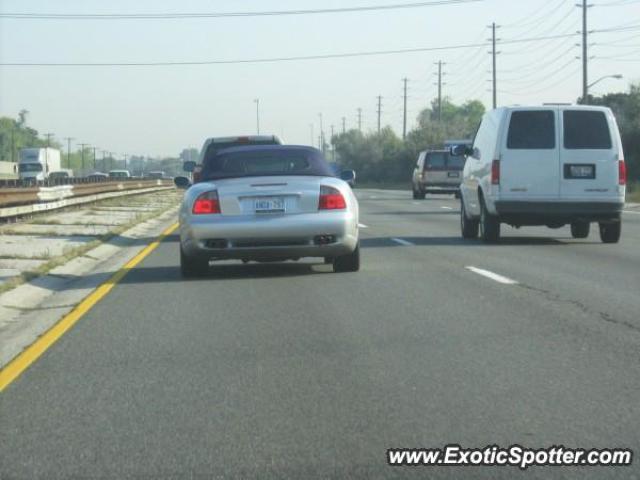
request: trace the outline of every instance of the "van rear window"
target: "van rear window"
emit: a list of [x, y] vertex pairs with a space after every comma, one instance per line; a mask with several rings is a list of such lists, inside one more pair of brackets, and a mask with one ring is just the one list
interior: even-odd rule
[[552, 149], [556, 147], [555, 136], [555, 120], [553, 111], [538, 110], [536, 111], [516, 111], [512, 113], [509, 128], [507, 144], [507, 148], [512, 149]]
[[563, 113], [564, 137], [564, 149], [612, 149], [612, 143], [608, 123], [605, 114], [601, 111], [568, 110]]

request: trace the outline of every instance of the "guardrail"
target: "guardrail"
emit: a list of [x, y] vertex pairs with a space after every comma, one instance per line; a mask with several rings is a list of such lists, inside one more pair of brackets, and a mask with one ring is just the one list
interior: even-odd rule
[[0, 188], [0, 219], [4, 219], [81, 204], [119, 196], [143, 193], [174, 188], [171, 181], [163, 180], [139, 180], [137, 181], [89, 183], [70, 185], [62, 185], [54, 187], [11, 188]]
[[161, 179], [159, 178], [126, 177], [116, 178], [98, 178], [97, 177], [73, 177], [49, 179], [42, 181], [37, 181], [26, 179], [0, 179], [0, 189], [7, 188], [23, 188], [46, 187], [65, 185], [90, 184], [118, 183], [129, 182], [154, 181], [157, 180], [170, 181], [173, 179], [165, 177]]
[[81, 196], [114, 191], [122, 191], [159, 186], [169, 186], [173, 183], [167, 180], [128, 180], [124, 181], [94, 182], [79, 182], [72, 184], [60, 184], [56, 186], [48, 187], [44, 186], [36, 187], [28, 187], [12, 188], [6, 187], [0, 188], [0, 207], [38, 203], [58, 200], [70, 197]]

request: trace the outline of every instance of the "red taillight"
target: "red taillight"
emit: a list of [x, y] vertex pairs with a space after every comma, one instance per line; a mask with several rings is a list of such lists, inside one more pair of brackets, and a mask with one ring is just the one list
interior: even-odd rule
[[499, 185], [500, 183], [500, 161], [498, 160], [493, 160], [491, 168], [491, 183], [494, 185]]
[[343, 196], [340, 191], [335, 188], [327, 186], [321, 186], [320, 193], [318, 210], [333, 210], [346, 209], [346, 202]]
[[620, 160], [618, 164], [619, 166], [619, 185], [626, 185], [627, 176], [626, 169], [626, 165], [624, 161], [625, 160]]
[[220, 205], [218, 196], [217, 191], [210, 191], [202, 194], [197, 198], [193, 205], [192, 212], [194, 214], [217, 214], [221, 213]]

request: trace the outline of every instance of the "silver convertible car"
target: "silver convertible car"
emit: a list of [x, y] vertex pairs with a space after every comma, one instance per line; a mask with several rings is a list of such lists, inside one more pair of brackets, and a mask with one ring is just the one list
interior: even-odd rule
[[[273, 145], [238, 147], [222, 150], [203, 166], [201, 182], [192, 186], [186, 177], [176, 177], [175, 182], [178, 187], [187, 188], [179, 213], [181, 271], [186, 278], [206, 274], [210, 261], [234, 259], [263, 262], [297, 260], [303, 257], [321, 257], [327, 263], [332, 263], [334, 272], [358, 272], [360, 263], [358, 217], [358, 202], [349, 184], [335, 175], [319, 150], [310, 147]], [[351, 180], [355, 173], [347, 171], [344, 179]]]

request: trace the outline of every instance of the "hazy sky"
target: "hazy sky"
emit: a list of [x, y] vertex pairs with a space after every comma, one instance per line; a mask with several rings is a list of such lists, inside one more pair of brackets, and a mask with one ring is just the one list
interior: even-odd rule
[[[260, 98], [261, 132], [282, 135], [288, 143], [311, 143], [310, 123], [319, 134], [319, 113], [323, 113], [325, 132], [332, 123], [338, 131], [344, 115], [348, 128], [356, 126], [358, 107], [362, 108], [364, 130], [376, 128], [376, 96], [383, 95], [382, 120], [400, 133], [402, 124], [402, 77], [409, 77], [409, 124], [414, 126], [417, 113], [436, 95], [434, 61], [446, 61], [443, 93], [457, 102], [476, 97], [491, 107], [489, 45], [472, 48], [351, 58], [255, 64], [135, 67], [50, 67], [0, 66], [0, 115], [16, 116], [21, 108], [29, 109], [29, 124], [43, 133], [52, 131], [58, 139], [67, 136], [114, 152], [143, 155], [175, 155], [186, 146], [200, 146], [207, 136], [254, 133], [256, 128], [254, 98]], [[576, 0], [485, 0], [474, 3], [372, 12], [261, 17], [143, 20], [29, 20], [0, 18], [0, 63], [33, 62], [141, 62], [231, 60], [476, 44], [490, 38], [489, 23], [502, 25], [497, 36], [503, 41], [576, 32], [581, 29], [581, 9], [574, 6]], [[499, 45], [498, 68], [498, 104], [575, 101], [581, 92], [580, 50], [578, 37]], [[409, 0], [108, 0], [0, 0], [0, 13], [68, 13], [75, 14], [227, 12], [304, 9], [409, 3]], [[592, 34], [590, 81], [609, 74], [624, 74], [624, 80], [606, 79], [592, 89], [592, 94], [626, 90], [630, 81], [640, 81], [640, 2], [636, 0], [594, 0], [590, 11], [590, 31], [623, 26], [628, 30]]]

